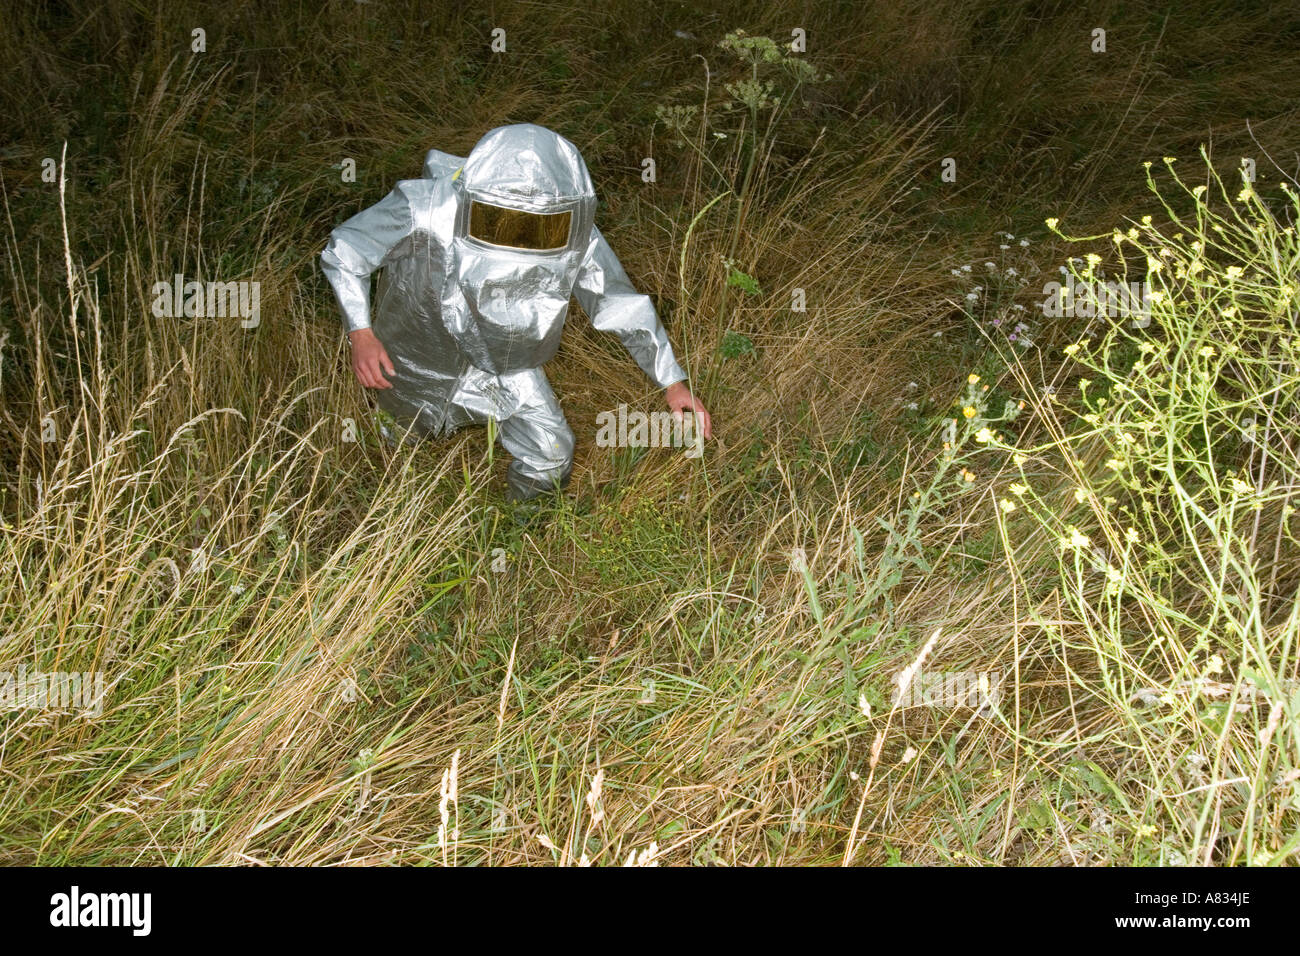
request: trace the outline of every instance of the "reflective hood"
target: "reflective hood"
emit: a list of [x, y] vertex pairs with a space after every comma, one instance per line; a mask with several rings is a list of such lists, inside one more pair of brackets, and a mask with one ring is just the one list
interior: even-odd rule
[[532, 124], [517, 124], [489, 131], [472, 150], [454, 184], [457, 195], [457, 219], [447, 272], [455, 279], [444, 290], [443, 315], [460, 317], [459, 327], [453, 329], [477, 366], [498, 374], [539, 364], [550, 359], [557, 350], [570, 299], [590, 240], [596, 198], [588, 171], [576, 146], [552, 131]]
[[533, 124], [516, 124], [495, 129], [484, 135], [470, 153], [458, 181], [468, 193], [478, 192], [507, 206], [526, 209], [545, 209], [572, 201], [584, 201], [594, 207], [595, 194], [587, 168], [578, 150], [570, 141], [550, 130]]

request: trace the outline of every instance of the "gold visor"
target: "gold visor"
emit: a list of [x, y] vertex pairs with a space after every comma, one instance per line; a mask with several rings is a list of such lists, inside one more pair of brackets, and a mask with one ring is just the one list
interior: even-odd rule
[[564, 248], [568, 244], [572, 211], [543, 214], [513, 209], [471, 200], [468, 234], [479, 241], [498, 246], [533, 251], [550, 251]]

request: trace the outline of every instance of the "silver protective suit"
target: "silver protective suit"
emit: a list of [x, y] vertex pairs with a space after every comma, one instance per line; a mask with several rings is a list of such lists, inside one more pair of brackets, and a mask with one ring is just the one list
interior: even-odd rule
[[[649, 297], [635, 292], [618, 260], [593, 221], [596, 197], [585, 163], [574, 144], [544, 127], [520, 123], [487, 132], [465, 159], [430, 150], [421, 179], [400, 181], [386, 198], [335, 228], [322, 256], [322, 269], [335, 291], [348, 332], [371, 326], [370, 275], [385, 269], [372, 327], [397, 371], [386, 376], [394, 387], [377, 390], [378, 403], [414, 433], [437, 437], [469, 424], [497, 420], [502, 445], [513, 458], [506, 475], [511, 498], [527, 498], [568, 483], [575, 440], [541, 366], [556, 354], [571, 296], [576, 296], [597, 329], [615, 333], [640, 368], [662, 389], [685, 378]], [[510, 210], [561, 217], [549, 221], [559, 230], [569, 214], [567, 243], [544, 251], [496, 245], [477, 239], [469, 217], [472, 203], [482, 203], [474, 212]]]

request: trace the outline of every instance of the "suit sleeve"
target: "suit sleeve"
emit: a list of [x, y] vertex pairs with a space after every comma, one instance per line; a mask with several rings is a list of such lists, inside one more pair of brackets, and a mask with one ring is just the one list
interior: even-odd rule
[[579, 272], [574, 294], [598, 330], [614, 333], [641, 369], [661, 388], [686, 379], [686, 374], [676, 360], [666, 332], [649, 297], [636, 292], [612, 249], [598, 229], [593, 226], [587, 251]]
[[322, 270], [333, 289], [342, 313], [345, 328], [349, 332], [370, 327], [370, 275], [387, 262], [403, 254], [407, 248], [414, 229], [414, 214], [411, 196], [400, 182], [390, 194], [378, 203], [358, 213], [334, 229], [321, 256]]

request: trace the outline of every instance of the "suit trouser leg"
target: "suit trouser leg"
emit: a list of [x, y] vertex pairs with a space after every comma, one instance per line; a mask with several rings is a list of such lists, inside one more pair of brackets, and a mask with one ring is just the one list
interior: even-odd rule
[[574, 437], [557, 399], [544, 376], [538, 374], [531, 382], [516, 411], [499, 423], [501, 444], [513, 457], [507, 471], [508, 497], [513, 500], [522, 500], [565, 487], [571, 474], [574, 451]]

